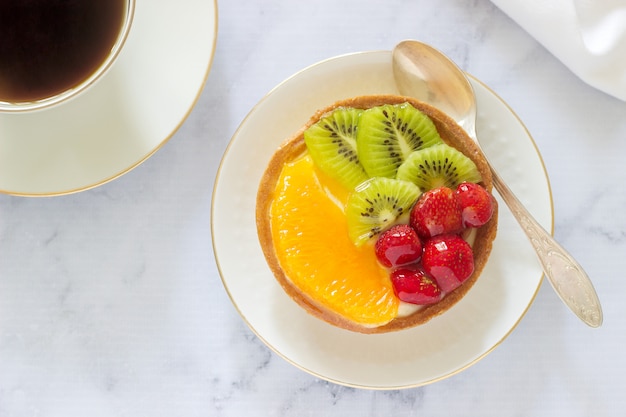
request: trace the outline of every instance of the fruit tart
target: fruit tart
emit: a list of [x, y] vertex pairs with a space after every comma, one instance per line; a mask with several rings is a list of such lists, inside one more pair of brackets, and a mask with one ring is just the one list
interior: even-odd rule
[[271, 159], [262, 178], [257, 195], [256, 218], [259, 240], [269, 267], [285, 292], [309, 313], [338, 327], [364, 333], [379, 333], [399, 330], [422, 324], [449, 309], [467, 293], [479, 277], [488, 259], [497, 228], [497, 204], [491, 193], [492, 179], [488, 166], [474, 142], [452, 119], [434, 107], [407, 97], [391, 95], [374, 95], [342, 100], [316, 112], [302, 128], [280, 146]]

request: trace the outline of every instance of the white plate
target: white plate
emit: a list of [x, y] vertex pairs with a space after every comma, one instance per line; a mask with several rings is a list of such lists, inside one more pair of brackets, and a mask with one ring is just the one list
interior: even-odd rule
[[[422, 326], [398, 332], [379, 335], [363, 335], [336, 328], [307, 314], [288, 297], [277, 283], [267, 265], [258, 242], [255, 223], [255, 199], [259, 181], [271, 156], [282, 141], [293, 134], [316, 110], [341, 99], [364, 94], [397, 93], [392, 74], [390, 51], [351, 54], [331, 59], [309, 67], [283, 82], [266, 96], [248, 115], [234, 135], [221, 163], [214, 189], [212, 211], [213, 245], [223, 283], [236, 308], [253, 331], [276, 353], [303, 370], [326, 380], [349, 386], [380, 389], [393, 389], [424, 385], [452, 375], [468, 367], [486, 355], [510, 333], [530, 306], [540, 286], [543, 275], [531, 247], [507, 208], [500, 202], [499, 230], [490, 259], [480, 279], [466, 296], [448, 312]], [[552, 230], [553, 214], [550, 186], [542, 160], [532, 139], [521, 122], [503, 101], [481, 83], [473, 79], [479, 105], [478, 134], [485, 143], [487, 152], [511, 187], [547, 230]]]
[[217, 0], [137, 0], [133, 25], [125, 46], [118, 60], [104, 78], [84, 94], [58, 107], [29, 114], [0, 114], [0, 192], [18, 195], [54, 195], [70, 193], [98, 186], [127, 172], [148, 158], [170, 138], [182, 123], [195, 103], [206, 80], [214, 53], [217, 33]]

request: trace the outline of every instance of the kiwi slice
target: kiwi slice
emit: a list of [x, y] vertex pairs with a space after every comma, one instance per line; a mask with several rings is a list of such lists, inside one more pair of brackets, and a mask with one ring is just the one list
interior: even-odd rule
[[395, 178], [397, 169], [406, 159], [414, 151], [442, 142], [434, 124], [429, 117], [408, 103], [392, 105], [389, 104], [371, 108], [364, 111], [361, 117], [357, 134], [357, 143], [358, 155], [365, 170], [370, 177], [382, 177]]
[[348, 198], [345, 211], [347, 219], [348, 232], [351, 240], [359, 247], [375, 236], [393, 226], [401, 216], [408, 214], [421, 193], [418, 187], [410, 182], [383, 177], [377, 177], [366, 181], [355, 188]]
[[456, 149], [444, 143], [417, 151], [410, 155], [407, 159], [399, 168], [397, 174], [398, 179], [411, 182], [417, 185], [423, 192], [433, 188], [444, 186], [454, 189], [463, 181], [479, 183], [482, 179], [480, 173], [472, 160]]
[[356, 147], [356, 135], [360, 116], [364, 110], [352, 108], [339, 107], [329, 114], [323, 117], [316, 123], [308, 128], [304, 133], [304, 139], [308, 150], [316, 166], [327, 175], [335, 179], [350, 190], [369, 178], [359, 160]]

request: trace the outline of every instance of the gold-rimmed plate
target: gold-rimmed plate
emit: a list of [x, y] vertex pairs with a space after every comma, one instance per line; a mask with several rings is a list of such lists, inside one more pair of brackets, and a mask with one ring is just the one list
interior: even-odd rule
[[[393, 78], [390, 51], [374, 51], [340, 56], [313, 65], [296, 74], [279, 85], [251, 110], [234, 135], [223, 157], [215, 183], [212, 206], [212, 227], [214, 252], [223, 283], [235, 307], [255, 334], [280, 356], [310, 374], [343, 385], [375, 389], [393, 389], [420, 386], [454, 375], [484, 357], [505, 339], [520, 321], [534, 299], [542, 281], [543, 273], [525, 236], [504, 204], [500, 201], [499, 229], [491, 256], [480, 279], [464, 298], [450, 310], [424, 325], [394, 333], [365, 335], [336, 328], [309, 315], [285, 294], [267, 266], [257, 237], [255, 221], [255, 199], [260, 179], [275, 149], [302, 126], [314, 112], [340, 99], [369, 94], [398, 94]], [[548, 177], [536, 145], [521, 121], [499, 97], [482, 83], [472, 78], [478, 101], [478, 133], [489, 157], [512, 188], [544, 227], [553, 230], [553, 209]]]
[[183, 0], [175, 2], [137, 0], [133, 25], [123, 50], [115, 64], [105, 76], [88, 91], [72, 100], [53, 108], [25, 114], [0, 114], [0, 193], [29, 196], [48, 196], [72, 193], [95, 187], [120, 176], [146, 160], [170, 138], [189, 114], [199, 96], [208, 74], [214, 54], [217, 34], [217, 2], [213, 0]]

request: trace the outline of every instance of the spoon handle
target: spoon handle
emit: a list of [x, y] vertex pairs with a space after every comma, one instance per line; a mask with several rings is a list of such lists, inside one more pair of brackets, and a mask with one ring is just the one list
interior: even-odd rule
[[584, 322], [592, 327], [599, 327], [602, 323], [603, 317], [599, 299], [589, 278], [581, 266], [533, 217], [492, 167], [491, 169], [494, 186], [510, 209], [529, 239], [535, 249], [545, 274], [556, 292], [565, 304]]

